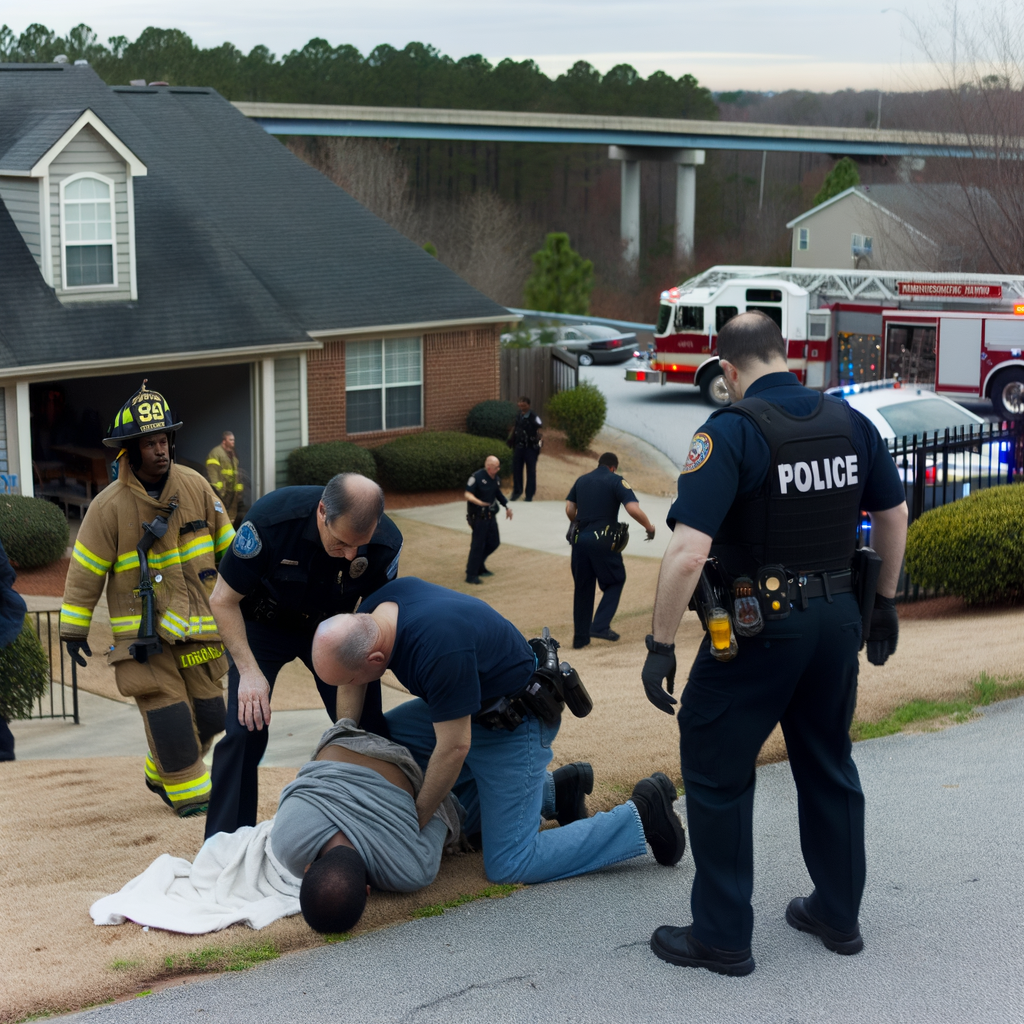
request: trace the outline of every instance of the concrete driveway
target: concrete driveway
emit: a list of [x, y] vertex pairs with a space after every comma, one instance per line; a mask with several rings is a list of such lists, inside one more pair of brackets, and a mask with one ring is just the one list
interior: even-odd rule
[[785, 925], [782, 914], [789, 899], [810, 889], [797, 844], [795, 792], [787, 764], [770, 765], [757, 772], [754, 953], [759, 967], [748, 979], [733, 979], [663, 964], [646, 947], [654, 926], [688, 921], [688, 894], [693, 868], [689, 853], [674, 870], [660, 867], [649, 857], [578, 879], [530, 887], [502, 900], [483, 900], [443, 914], [276, 961], [240, 974], [220, 976], [77, 1016], [101, 1024], [178, 1024], [182, 1021], [244, 1021], [248, 1024], [311, 1024], [322, 1021], [397, 1022], [684, 1022], [688, 1024], [960, 1024], [1019, 1024], [1024, 1014], [1024, 826], [1022, 822], [1024, 698], [991, 707], [974, 722], [936, 733], [894, 736], [857, 745], [856, 754], [868, 800], [868, 884], [861, 915], [866, 950], [856, 957], [840, 957]]

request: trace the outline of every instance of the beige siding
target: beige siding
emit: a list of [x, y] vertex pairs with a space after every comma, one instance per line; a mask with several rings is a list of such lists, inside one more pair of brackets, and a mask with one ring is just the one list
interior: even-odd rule
[[[88, 124], [79, 133], [54, 160], [50, 166], [50, 206], [51, 248], [53, 264], [53, 280], [58, 298], [65, 302], [104, 301], [128, 301], [131, 294], [127, 183], [127, 169], [124, 162]], [[114, 181], [114, 210], [117, 274], [117, 288], [76, 289], [64, 290], [61, 266], [60, 221], [60, 183], [68, 177], [82, 172], [94, 172]]]
[[[920, 270], [935, 269], [930, 266], [934, 253], [929, 243], [901, 222], [856, 194], [852, 194], [803, 218], [792, 230], [792, 267], [816, 268], [894, 270]], [[874, 239], [871, 258], [860, 257], [855, 264], [851, 248], [853, 234], [870, 236]], [[809, 230], [808, 247], [805, 251], [798, 248], [800, 228]]]
[[0, 180], [0, 196], [38, 265], [41, 265], [40, 208], [40, 188], [38, 179], [3, 177]]
[[298, 357], [276, 359], [274, 364], [275, 456], [275, 486], [280, 487], [287, 485], [287, 460], [291, 451], [302, 445], [300, 381], [299, 377], [300, 361]]

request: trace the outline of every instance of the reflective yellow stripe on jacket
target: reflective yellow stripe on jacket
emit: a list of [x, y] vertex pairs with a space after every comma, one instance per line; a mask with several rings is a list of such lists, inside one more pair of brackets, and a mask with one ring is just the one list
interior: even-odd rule
[[141, 615], [131, 615], [127, 616], [112, 616], [110, 620], [111, 624], [112, 632], [115, 638], [128, 634], [137, 634], [141, 626]]
[[165, 630], [169, 633], [180, 639], [184, 639], [189, 633], [189, 623], [169, 609], [163, 614], [158, 627]]
[[230, 523], [222, 527], [216, 536], [215, 547], [215, 552], [217, 556], [221, 555], [231, 544], [235, 535], [235, 530]]
[[104, 576], [111, 569], [111, 562], [104, 559], [92, 552], [76, 539], [73, 549], [73, 557], [76, 562], [97, 575]]
[[60, 621], [61, 626], [74, 627], [88, 631], [93, 614], [92, 610], [85, 607], [66, 604], [61, 604]]

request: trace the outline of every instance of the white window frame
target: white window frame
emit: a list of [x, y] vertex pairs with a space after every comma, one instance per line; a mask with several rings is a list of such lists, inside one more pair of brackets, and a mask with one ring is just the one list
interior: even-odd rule
[[[74, 292], [92, 292], [117, 290], [119, 284], [118, 277], [118, 258], [115, 181], [107, 176], [94, 172], [79, 172], [63, 179], [59, 186], [60, 216], [60, 250], [62, 290]], [[109, 284], [68, 286], [66, 253], [68, 244], [66, 240], [65, 191], [68, 185], [85, 178], [89, 178], [100, 181], [108, 187], [110, 194], [111, 218], [111, 240], [113, 267], [113, 282]], [[81, 243], [69, 243], [77, 247]]]
[[[424, 364], [422, 336], [379, 339], [355, 339], [346, 342], [346, 393], [360, 391], [382, 391], [381, 416], [381, 425], [378, 429], [348, 433], [347, 428], [347, 400], [346, 404], [346, 436], [354, 436], [375, 433], [382, 433], [391, 430], [415, 430], [422, 429], [424, 425]], [[350, 386], [348, 382], [347, 361], [348, 344], [365, 342], [363, 341], [381, 341], [381, 383], [377, 384]], [[397, 341], [416, 341], [418, 346], [420, 371], [418, 381], [405, 380], [389, 385], [386, 376], [386, 347], [388, 343]], [[387, 392], [389, 388], [409, 387], [419, 385], [420, 393], [419, 423], [415, 425], [396, 428], [387, 428]]]
[[797, 245], [798, 251], [807, 251], [809, 248], [809, 228], [805, 227], [799, 227]]
[[852, 232], [851, 239], [851, 254], [854, 256], [867, 257], [873, 255], [873, 236], [869, 236]]

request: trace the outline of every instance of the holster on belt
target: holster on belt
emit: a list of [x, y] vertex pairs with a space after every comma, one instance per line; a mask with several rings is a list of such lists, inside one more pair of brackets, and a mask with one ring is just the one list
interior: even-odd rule
[[862, 639], [861, 648], [863, 648], [869, 635], [878, 581], [883, 560], [871, 547], [861, 547], [855, 551], [852, 564], [854, 586], [862, 619]]

